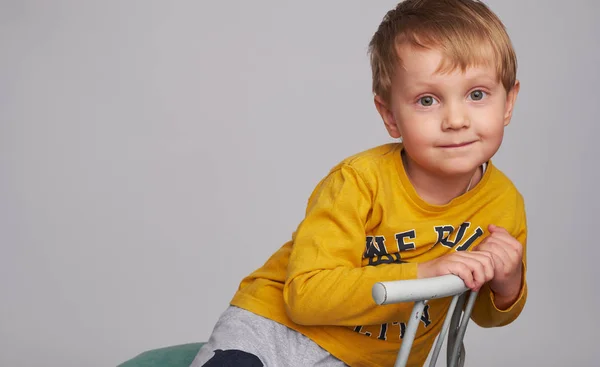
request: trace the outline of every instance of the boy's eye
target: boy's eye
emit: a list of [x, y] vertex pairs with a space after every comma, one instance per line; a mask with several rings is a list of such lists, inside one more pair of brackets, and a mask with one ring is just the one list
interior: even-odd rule
[[486, 93], [484, 91], [480, 90], [476, 90], [470, 93], [470, 98], [475, 101], [479, 101], [479, 100], [483, 99]]
[[431, 96], [424, 96], [419, 99], [419, 103], [423, 106], [430, 106], [436, 103], [435, 99]]

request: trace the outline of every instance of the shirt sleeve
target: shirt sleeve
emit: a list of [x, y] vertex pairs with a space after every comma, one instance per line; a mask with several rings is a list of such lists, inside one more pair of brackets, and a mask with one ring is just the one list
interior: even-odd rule
[[377, 266], [362, 266], [362, 259], [365, 247], [366, 233], [365, 227], [372, 207], [373, 191], [365, 182], [357, 171], [349, 165], [343, 164], [332, 171], [316, 188], [309, 200], [305, 218], [294, 235], [294, 242], [283, 291], [286, 310], [291, 320], [301, 325], [335, 325], [346, 326], [379, 324], [392, 321], [397, 318], [400, 307], [413, 307], [409, 305], [377, 305], [372, 298], [372, 287], [376, 282], [409, 279], [415, 279], [417, 275], [417, 263], [382, 264]]
[[527, 263], [526, 259], [527, 239], [527, 224], [525, 211], [522, 199], [520, 199], [516, 215], [521, 218], [517, 226], [516, 232], [512, 234], [523, 246], [523, 264], [521, 289], [517, 298], [514, 303], [505, 309], [499, 309], [494, 302], [494, 294], [487, 283], [482, 287], [479, 293], [472, 312], [471, 319], [480, 326], [487, 328], [503, 326], [510, 324], [520, 315], [525, 305], [528, 293], [526, 275]]

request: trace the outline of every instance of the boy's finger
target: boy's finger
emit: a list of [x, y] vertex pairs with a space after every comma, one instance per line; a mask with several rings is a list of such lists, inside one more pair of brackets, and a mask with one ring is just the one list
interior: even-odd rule
[[516, 239], [506, 232], [497, 232], [493, 234], [488, 242], [492, 242], [496, 241], [497, 242], [501, 242], [503, 246], [505, 246], [515, 250], [518, 252], [522, 252], [522, 244]]
[[486, 251], [486, 249], [490, 247], [490, 239], [489, 237], [474, 247], [471, 252], [475, 253], [476, 252], [481, 252]]
[[508, 238], [501, 238], [499, 242], [504, 250], [509, 254], [511, 258], [515, 259], [519, 259], [522, 257], [523, 247], [521, 243], [517, 240], [512, 237]]
[[485, 281], [484, 283], [492, 279], [493, 279], [497, 266], [493, 253], [484, 249], [477, 252], [471, 253], [478, 258], [476, 259], [482, 263], [484, 267]]
[[489, 233], [490, 231], [490, 236], [500, 236], [513, 238], [511, 234], [505, 228], [491, 224], [491, 225], [488, 226]]
[[491, 232], [503, 232], [508, 233], [508, 231], [503, 227], [492, 224], [491, 223], [488, 227], [488, 230]]
[[[478, 268], [481, 264], [469, 254], [461, 254], [463, 255], [455, 258], [452, 264], [454, 267], [452, 272], [460, 277], [464, 281], [466, 286], [472, 289], [476, 287], [477, 280], [475, 276]], [[455, 270], [459, 273], [454, 273]]]
[[490, 253], [483, 250], [477, 250], [479, 251], [461, 252], [457, 253], [459, 261], [461, 261], [472, 268], [474, 266], [478, 263], [482, 264], [486, 269], [489, 268], [493, 271], [494, 266], [492, 257]]
[[497, 261], [501, 262], [501, 267], [497, 268], [504, 277], [507, 272], [511, 270], [519, 260], [515, 256], [511, 255], [512, 251], [508, 248], [504, 246], [496, 246], [493, 255], [499, 259]]
[[450, 265], [448, 270], [453, 274], [461, 278], [465, 284], [466, 287], [473, 289], [474, 287], [473, 275], [469, 267], [464, 264], [460, 262], [455, 262]]
[[495, 238], [502, 238], [508, 241], [515, 238], [510, 235], [511, 234], [504, 230], [505, 231], [495, 231], [491, 233], [490, 237]]
[[478, 289], [485, 283], [486, 279], [486, 271], [485, 267], [482, 262], [476, 260], [473, 264], [472, 271], [474, 282], [474, 287]]
[[475, 257], [476, 260], [483, 264], [487, 274], [489, 269], [493, 275], [495, 264], [494, 266], [494, 261], [491, 253], [488, 251], [482, 250], [484, 251], [480, 251], [468, 253], [472, 256]]
[[475, 288], [479, 288], [494, 277], [495, 272], [493, 259], [491, 254], [486, 252], [478, 252], [476, 253], [470, 252], [465, 254], [456, 260], [462, 262], [465, 266], [469, 268], [473, 278]]
[[491, 253], [491, 255], [494, 261], [495, 265], [495, 269], [496, 269], [499, 271], [505, 269], [506, 264], [503, 258], [495, 253]]
[[502, 238], [506, 243], [508, 245], [513, 248], [517, 249], [521, 249], [523, 247], [522, 243], [510, 234], [510, 233], [506, 232], [504, 233], [500, 232], [495, 234], [495, 237]]

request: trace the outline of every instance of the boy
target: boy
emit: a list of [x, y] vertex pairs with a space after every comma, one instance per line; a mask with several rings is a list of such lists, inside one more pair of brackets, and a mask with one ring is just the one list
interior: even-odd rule
[[[243, 280], [228, 309], [223, 313], [209, 340], [191, 366], [393, 366], [413, 304], [376, 305], [370, 295], [375, 282], [457, 274], [469, 288], [480, 292], [471, 317], [481, 327], [499, 327], [514, 321], [524, 307], [527, 293], [525, 271], [526, 220], [523, 199], [515, 187], [490, 161], [502, 142], [504, 127], [509, 124], [520, 85], [516, 78], [516, 56], [502, 23], [482, 2], [471, 0], [405, 0], [387, 14], [370, 42], [375, 105], [390, 136], [403, 142], [379, 146], [346, 159], [331, 170], [310, 196], [305, 218], [291, 238], [263, 266]], [[430, 300], [421, 319], [408, 364], [422, 366], [441, 327], [451, 299]]]

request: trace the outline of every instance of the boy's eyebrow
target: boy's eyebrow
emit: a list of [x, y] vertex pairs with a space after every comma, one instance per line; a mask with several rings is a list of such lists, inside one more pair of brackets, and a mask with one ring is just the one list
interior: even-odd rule
[[496, 76], [493, 77], [488, 74], [490, 73], [479, 72], [481, 73], [476, 73], [472, 75], [467, 76], [465, 80], [472, 81], [480, 81], [480, 80], [491, 83], [499, 83], [500, 81], [498, 77]]
[[[464, 78], [465, 82], [469, 84], [474, 83], [486, 83], [493, 84], [500, 83], [499, 78], [490, 76], [488, 73], [477, 73], [470, 75], [466, 75]], [[414, 81], [410, 87], [406, 87], [405, 89], [410, 91], [414, 89], [429, 88], [435, 87], [439, 85], [437, 82], [431, 80], [431, 77], [423, 80]]]

